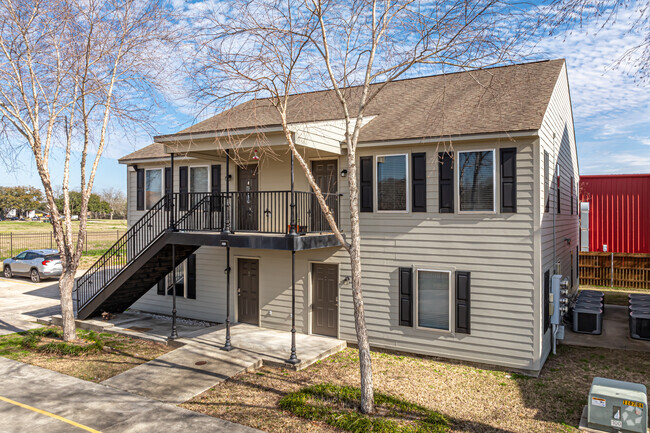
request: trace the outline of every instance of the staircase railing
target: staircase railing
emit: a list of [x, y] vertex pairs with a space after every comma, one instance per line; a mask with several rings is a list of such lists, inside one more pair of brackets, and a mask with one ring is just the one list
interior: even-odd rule
[[[77, 283], [77, 311], [85, 306], [130, 263], [138, 257], [154, 242], [166, 232], [174, 229], [180, 231], [222, 231], [229, 222], [231, 231], [285, 234], [290, 232], [291, 212], [291, 191], [252, 191], [246, 192], [212, 193], [180, 193], [166, 194], [150, 209], [80, 277]], [[313, 192], [293, 192], [296, 216], [296, 230], [299, 234], [331, 231]], [[334, 214], [335, 222], [339, 222], [339, 194], [325, 194], [326, 202]]]
[[130, 262], [140, 255], [147, 247], [164, 233], [169, 227], [169, 221], [170, 195], [165, 195], [146, 213], [82, 275], [77, 282], [77, 311], [91, 301], [102, 289], [109, 282]]

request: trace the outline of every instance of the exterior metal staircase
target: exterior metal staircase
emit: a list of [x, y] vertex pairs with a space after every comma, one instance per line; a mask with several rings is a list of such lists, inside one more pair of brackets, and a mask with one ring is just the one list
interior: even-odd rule
[[[179, 264], [193, 253], [202, 245], [211, 245], [219, 236], [244, 235], [253, 233], [275, 235], [279, 240], [294, 239], [299, 236], [285, 237], [291, 230], [290, 209], [294, 207], [295, 232], [300, 235], [328, 232], [329, 226], [312, 192], [282, 191], [253, 191], [249, 192], [189, 193], [167, 193], [148, 211], [77, 280], [77, 317], [82, 320], [105, 312], [121, 313], [154, 286], [173, 269], [172, 249], [175, 251], [175, 263]], [[326, 202], [337, 218], [339, 214], [339, 194], [326, 194]], [[315, 247], [325, 247], [335, 245], [313, 237]], [[260, 236], [252, 236], [251, 248], [261, 248]], [[204, 236], [192, 236], [190, 232], [209, 232]]]
[[116, 313], [122, 312], [131, 305], [166, 275], [173, 267], [172, 252], [175, 248], [176, 264], [180, 263], [198, 249], [201, 245], [176, 245], [174, 249], [169, 242], [170, 235], [176, 231], [198, 231], [210, 230], [213, 222], [219, 222], [222, 218], [221, 206], [216, 202], [222, 198], [211, 194], [175, 194], [166, 194], [86, 271], [77, 281], [77, 317], [82, 320], [105, 312]]

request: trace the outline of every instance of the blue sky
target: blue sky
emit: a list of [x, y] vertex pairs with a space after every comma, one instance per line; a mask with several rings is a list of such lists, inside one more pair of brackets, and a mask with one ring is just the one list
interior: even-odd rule
[[[644, 37], [640, 32], [630, 31], [634, 17], [631, 11], [622, 11], [616, 21], [601, 29], [601, 23], [592, 23], [567, 34], [542, 39], [537, 48], [538, 52], [530, 59], [553, 58], [567, 59], [581, 174], [640, 173], [650, 173], [650, 83], [638, 82], [634, 76], [634, 67], [625, 62], [617, 66], [617, 62], [626, 51], [642, 42]], [[134, 135], [117, 132], [112, 133], [96, 177], [95, 191], [110, 187], [126, 188], [126, 168], [116, 162], [118, 158], [150, 143], [152, 139], [150, 133], [143, 130]], [[178, 104], [172, 99], [171, 103], [162, 108], [154, 120], [155, 134], [173, 133], [188, 126], [198, 120], [189, 114], [186, 95], [178, 95]], [[9, 170], [4, 166], [0, 166], [0, 185], [31, 185], [40, 187], [41, 183], [35, 168], [32, 156], [26, 148], [17, 157], [15, 168]], [[54, 184], [62, 177], [63, 155], [54, 152], [52, 166]], [[79, 155], [74, 155], [71, 187], [78, 186], [79, 168]]]

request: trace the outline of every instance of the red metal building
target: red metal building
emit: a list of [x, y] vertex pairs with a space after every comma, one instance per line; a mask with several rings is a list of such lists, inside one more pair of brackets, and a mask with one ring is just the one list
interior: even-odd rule
[[589, 251], [603, 251], [603, 245], [607, 245], [607, 252], [636, 253], [650, 253], [650, 174], [632, 174], [630, 175], [590, 175], [580, 176], [580, 202], [589, 202]]

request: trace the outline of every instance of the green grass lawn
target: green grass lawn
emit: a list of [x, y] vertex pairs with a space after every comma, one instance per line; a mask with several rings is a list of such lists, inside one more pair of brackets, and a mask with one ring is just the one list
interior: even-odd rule
[[[48, 223], [36, 221], [0, 221], [0, 233], [9, 232], [19, 233], [22, 232], [48, 232], [52, 231], [52, 225]], [[99, 231], [116, 230], [125, 231], [127, 228], [127, 220], [89, 220], [87, 224], [87, 229], [90, 231]], [[79, 225], [79, 221], [72, 221], [73, 230], [77, 230]]]

